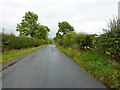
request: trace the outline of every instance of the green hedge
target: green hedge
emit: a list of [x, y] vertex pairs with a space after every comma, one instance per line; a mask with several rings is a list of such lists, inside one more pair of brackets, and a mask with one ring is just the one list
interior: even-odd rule
[[108, 29], [104, 29], [105, 33], [104, 31], [104, 34], [99, 35], [93, 34], [79, 33], [79, 34], [74, 32], [70, 32], [64, 35], [62, 39], [61, 37], [57, 42], [57, 44], [65, 47], [69, 47], [80, 50], [84, 50], [93, 49], [103, 52], [108, 55], [112, 58], [112, 60], [120, 61], [120, 20], [113, 19], [113, 22], [111, 19], [109, 26], [109, 28]]
[[67, 33], [67, 34], [62, 37], [64, 38], [59, 39], [57, 43], [59, 45], [66, 47], [71, 47], [75, 49], [83, 50], [92, 49], [93, 47], [94, 42], [93, 41], [96, 35], [94, 34], [93, 34], [79, 33], [79, 34], [75, 32], [69, 32], [71, 33]]
[[10, 49], [18, 49], [31, 47], [35, 46], [36, 47], [42, 44], [48, 43], [44, 40], [41, 40], [30, 37], [22, 36], [16, 36], [12, 34], [5, 34], [4, 33], [0, 34], [0, 35], [2, 38], [2, 42], [1, 46], [2, 44], [2, 49], [3, 51], [7, 49], [9, 50]]
[[100, 50], [113, 58], [117, 61], [120, 61], [120, 30], [113, 30], [115, 31], [111, 31], [101, 35], [100, 36], [98, 39], [96, 43], [96, 47], [100, 49]]
[[104, 29], [105, 33], [101, 35], [97, 38], [97, 40], [96, 44], [95, 44], [97, 48], [101, 51], [105, 53], [114, 59], [114, 60], [119, 61], [120, 61], [120, 20], [116, 19], [112, 19], [114, 20], [111, 20], [109, 24], [108, 29]]

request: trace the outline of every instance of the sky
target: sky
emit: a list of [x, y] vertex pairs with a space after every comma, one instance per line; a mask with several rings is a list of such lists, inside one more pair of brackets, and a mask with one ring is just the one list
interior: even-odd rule
[[25, 14], [25, 12], [31, 11], [37, 14], [38, 16], [38, 23], [40, 23], [49, 27], [50, 29], [49, 38], [53, 38], [58, 30], [58, 23], [61, 22], [66, 21], [71, 24], [74, 28], [76, 32], [83, 32], [93, 34], [99, 34], [103, 33], [102, 29], [105, 28], [107, 28], [107, 25], [110, 19], [111, 19], [114, 17], [118, 16], [118, 4], [119, 0], [0, 0], [0, 29], [1, 31], [3, 26], [4, 28], [4, 32], [7, 33], [15, 33], [13, 34], [19, 35], [19, 32], [16, 31], [16, 25], [20, 23], [22, 19], [22, 18]]

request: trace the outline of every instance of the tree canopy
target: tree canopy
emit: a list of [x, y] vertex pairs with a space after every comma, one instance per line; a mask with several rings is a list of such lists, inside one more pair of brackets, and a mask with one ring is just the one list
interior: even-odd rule
[[33, 37], [40, 39], [46, 39], [48, 35], [48, 32], [51, 30], [46, 26], [42, 25], [39, 23], [37, 23], [38, 19], [38, 15], [32, 12], [28, 11], [29, 12], [26, 12], [24, 17], [23, 18], [21, 23], [19, 24], [17, 24], [16, 31], [19, 31], [20, 35], [23, 35]]
[[74, 31], [74, 29], [68, 22], [64, 21], [65, 22], [59, 22], [58, 25], [59, 28], [57, 34], [56, 32], [56, 37], [59, 38], [63, 37], [64, 35], [71, 31]]

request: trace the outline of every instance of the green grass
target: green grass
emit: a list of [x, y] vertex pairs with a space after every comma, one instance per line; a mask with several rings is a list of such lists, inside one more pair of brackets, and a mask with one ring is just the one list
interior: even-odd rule
[[[28, 48], [17, 50], [16, 49], [9, 51], [4, 52], [1, 54], [0, 55], [0, 64], [3, 64], [12, 60], [14, 60], [21, 56], [28, 54], [32, 52], [45, 46], [47, 45], [42, 45], [37, 47]], [[2, 58], [1, 59], [1, 57], [2, 57]]]
[[106, 87], [111, 88], [120, 88], [120, 63], [113, 61], [107, 56], [104, 54], [100, 52], [92, 50], [82, 51], [74, 50], [71, 48], [64, 48], [60, 46], [57, 46], [59, 49], [69, 56], [82, 67], [89, 73], [93, 76], [100, 80]]

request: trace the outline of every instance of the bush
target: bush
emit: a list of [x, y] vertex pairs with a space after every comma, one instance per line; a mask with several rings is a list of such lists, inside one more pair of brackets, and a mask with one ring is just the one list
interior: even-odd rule
[[44, 41], [43, 43], [43, 40], [36, 39], [31, 37], [21, 36], [16, 36], [12, 34], [8, 35], [10, 34], [6, 34], [2, 33], [3, 34], [0, 34], [1, 37], [2, 35], [2, 46], [3, 52], [5, 49], [9, 49], [7, 50], [12, 49], [18, 49], [30, 47], [35, 46], [36, 47], [47, 42]]
[[58, 39], [57, 44], [65, 47], [69, 47], [74, 48], [80, 50], [82, 50], [95, 49], [105, 53], [117, 61], [120, 61], [120, 20], [118, 19], [113, 18], [115, 19], [111, 20], [110, 21], [110, 22], [108, 26], [108, 29], [104, 29], [105, 33], [98, 36], [95, 34], [90, 34], [80, 33], [78, 34], [74, 32], [70, 32], [64, 35], [62, 38]]
[[113, 20], [111, 20], [109, 26], [108, 24], [109, 28], [108, 29], [104, 29], [105, 33], [101, 35], [100, 36], [97, 41], [96, 43], [96, 47], [100, 49], [100, 51], [104, 52], [108, 55], [115, 59], [116, 61], [120, 61], [120, 21], [115, 19]]
[[66, 33], [68, 34], [64, 35], [64, 37], [58, 40], [58, 44], [61, 45], [63, 45], [65, 47], [70, 47], [83, 50], [90, 49], [93, 47], [93, 42], [94, 38], [92, 38], [96, 36], [94, 35], [89, 35], [84, 33], [80, 33], [78, 34], [74, 32], [69, 32], [71, 33]]

